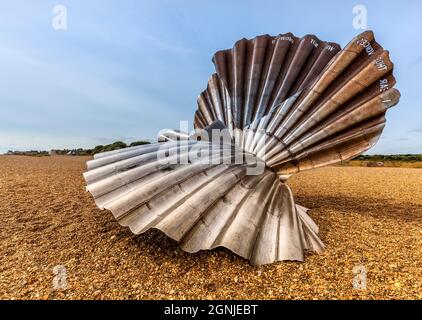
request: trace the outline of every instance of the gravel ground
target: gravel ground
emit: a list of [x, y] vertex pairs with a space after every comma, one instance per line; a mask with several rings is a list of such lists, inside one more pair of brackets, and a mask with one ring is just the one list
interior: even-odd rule
[[[152, 231], [136, 236], [117, 224], [110, 213], [97, 209], [89, 193], [85, 193], [82, 175], [87, 157], [48, 157], [38, 158], [0, 155], [0, 298], [5, 299], [363, 299], [422, 299], [422, 169], [345, 167], [330, 167], [303, 173], [294, 177], [289, 181], [298, 203], [311, 209], [310, 214], [320, 227], [320, 236], [328, 248], [323, 254], [307, 254], [305, 262], [282, 262], [260, 267], [254, 267], [224, 248], [190, 255], [179, 249], [176, 243], [157, 231]], [[53, 267], [63, 264], [67, 271], [67, 290], [53, 290]], [[367, 270], [367, 288], [359, 290], [353, 288], [354, 268], [360, 266]]]

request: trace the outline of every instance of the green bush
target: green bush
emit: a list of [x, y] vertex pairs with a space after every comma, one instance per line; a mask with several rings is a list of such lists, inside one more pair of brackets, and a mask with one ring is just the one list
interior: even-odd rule
[[136, 142], [132, 142], [129, 146], [130, 147], [138, 146], [142, 145], [149, 144], [151, 143], [147, 141], [134, 141]]
[[104, 146], [101, 152], [111, 151], [120, 149], [128, 147], [127, 146], [127, 144], [121, 141], [118, 141], [111, 144], [107, 145]]
[[113, 143], [106, 145], [99, 145], [94, 148], [95, 149], [85, 151], [89, 154], [93, 154], [110, 151], [136, 146], [143, 145], [151, 143], [147, 141], [135, 141], [128, 145], [125, 143], [121, 141], [117, 141]]

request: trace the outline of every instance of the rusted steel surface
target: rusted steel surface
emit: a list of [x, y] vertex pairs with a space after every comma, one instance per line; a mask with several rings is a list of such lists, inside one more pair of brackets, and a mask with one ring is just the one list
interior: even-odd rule
[[[281, 175], [288, 174], [348, 160], [366, 151], [378, 141], [385, 124], [385, 114], [387, 109], [399, 103], [400, 94], [394, 87], [396, 81], [392, 73], [393, 66], [388, 53], [375, 40], [372, 31], [367, 31], [354, 38], [344, 49], [340, 50], [335, 44], [322, 42], [313, 36], [306, 36], [299, 40], [290, 34], [275, 37], [263, 36], [237, 42], [233, 49], [218, 52], [214, 57], [217, 73], [212, 76], [207, 88], [198, 98], [198, 109], [195, 116], [195, 126], [199, 128], [217, 119], [226, 123], [237, 139], [237, 144], [265, 160], [268, 166]], [[221, 109], [233, 115], [226, 115], [216, 109]], [[292, 44], [284, 39], [294, 39]], [[279, 97], [285, 100], [280, 103]]]
[[195, 127], [202, 128], [218, 120], [227, 125], [242, 129], [254, 120], [262, 117], [275, 106], [310, 84], [340, 49], [338, 44], [322, 41], [312, 34], [299, 39], [290, 33], [277, 36], [262, 35], [250, 40], [243, 39], [236, 42], [232, 49], [217, 52], [213, 58], [216, 69], [216, 73], [211, 76], [207, 88], [198, 98], [198, 109], [195, 115]]
[[[250, 40], [242, 39], [231, 49], [217, 52], [213, 59], [217, 72], [210, 77], [207, 88], [199, 97], [194, 122], [195, 127], [202, 130], [190, 135], [176, 130], [168, 130], [160, 134], [158, 143], [98, 154], [88, 164], [88, 170], [84, 175], [90, 192], [99, 208], [110, 210], [121, 225], [129, 227], [134, 233], [141, 233], [153, 228], [159, 229], [178, 242], [185, 251], [192, 252], [223, 246], [258, 265], [284, 260], [303, 260], [305, 249], [321, 252], [323, 245], [317, 236], [318, 228], [306, 213], [307, 209], [295, 204], [291, 191], [284, 181], [297, 172], [347, 160], [367, 150], [377, 142], [385, 125], [386, 110], [398, 103], [400, 95], [394, 87], [393, 65], [387, 52], [375, 41], [373, 33], [369, 31], [356, 36], [342, 51], [337, 44], [321, 41], [311, 34], [300, 39], [289, 33], [275, 37], [265, 35]], [[226, 131], [230, 139], [216, 142], [208, 137], [216, 129]], [[248, 170], [262, 166], [262, 172], [251, 174]], [[201, 158], [190, 158], [192, 154]]]
[[291, 173], [348, 160], [355, 157], [372, 147], [377, 141], [381, 134], [385, 124], [385, 114], [387, 109], [397, 104], [401, 94], [393, 87], [396, 82], [392, 74], [393, 66], [388, 54], [374, 39], [372, 32], [365, 32], [357, 37], [336, 56], [311, 86], [305, 89], [291, 106], [285, 116], [278, 119], [279, 125], [276, 131], [272, 132], [279, 143], [275, 143], [273, 148], [270, 142], [266, 143], [263, 152], [256, 151], [258, 155], [262, 155], [268, 164], [277, 171], [281, 173]]

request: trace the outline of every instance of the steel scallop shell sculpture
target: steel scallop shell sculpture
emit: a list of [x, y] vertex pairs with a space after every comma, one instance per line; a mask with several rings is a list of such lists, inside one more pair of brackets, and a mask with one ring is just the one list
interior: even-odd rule
[[[88, 170], [84, 175], [88, 189], [99, 208], [110, 210], [120, 224], [128, 227], [137, 235], [155, 227], [177, 241], [185, 251], [194, 252], [222, 246], [247, 259], [255, 266], [285, 260], [304, 261], [304, 250], [323, 251], [324, 245], [318, 237], [318, 227], [307, 214], [307, 209], [295, 203], [291, 190], [284, 182], [294, 173], [348, 160], [371, 148], [378, 140], [384, 127], [386, 110], [398, 103], [400, 95], [394, 87], [393, 66], [388, 53], [375, 40], [372, 32], [368, 31], [358, 35], [342, 50], [338, 44], [322, 41], [310, 34], [300, 39], [289, 33], [273, 37], [265, 34], [250, 40], [243, 39], [235, 43], [234, 48], [217, 52], [213, 59], [217, 72], [210, 77], [207, 88], [198, 96], [198, 108], [193, 119], [196, 132], [189, 134], [174, 130], [162, 132], [157, 143], [98, 154], [87, 164]], [[223, 141], [211, 139], [208, 134], [221, 128], [229, 138]]]

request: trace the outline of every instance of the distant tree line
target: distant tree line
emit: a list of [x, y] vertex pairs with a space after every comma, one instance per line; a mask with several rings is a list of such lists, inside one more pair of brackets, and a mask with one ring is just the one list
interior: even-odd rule
[[99, 145], [94, 148], [89, 150], [90, 154], [94, 154], [104, 152], [110, 151], [131, 147], [148, 144], [150, 144], [150, 142], [146, 141], [136, 141], [129, 144], [129, 145], [121, 141], [116, 141], [116, 142], [106, 145]]
[[103, 145], [99, 145], [91, 149], [85, 149], [81, 148], [75, 149], [54, 149], [50, 151], [50, 154], [61, 155], [92, 155], [103, 152], [116, 150], [131, 147], [148, 144], [151, 142], [147, 141], [137, 141], [127, 144], [121, 141], [117, 141], [111, 144]]
[[46, 151], [31, 150], [27, 151], [14, 151], [10, 150], [5, 154], [8, 155], [17, 155], [34, 156], [39, 156], [39, 157], [43, 156], [47, 156], [50, 154]]
[[381, 162], [396, 161], [413, 162], [417, 162], [421, 161], [422, 163], [422, 154], [402, 154], [398, 155], [361, 155], [353, 159], [354, 160], [368, 161]]

